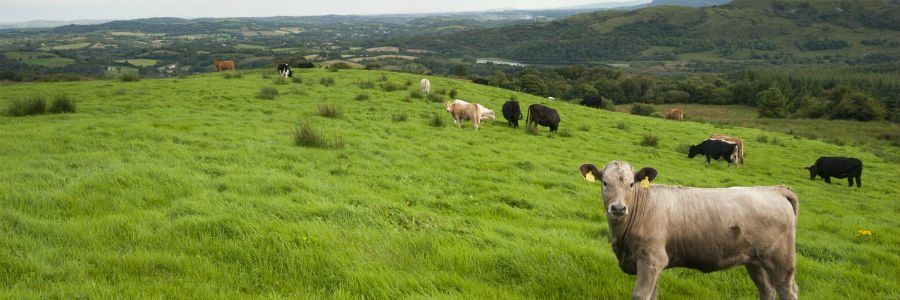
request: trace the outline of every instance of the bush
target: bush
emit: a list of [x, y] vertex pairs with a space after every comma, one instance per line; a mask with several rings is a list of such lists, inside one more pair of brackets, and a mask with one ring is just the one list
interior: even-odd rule
[[259, 99], [273, 100], [279, 94], [278, 89], [277, 89], [273, 87], [264, 87], [259, 90], [257, 97]]
[[333, 64], [328, 68], [334, 70], [349, 69], [353, 69], [353, 66], [347, 63], [342, 62], [338, 62]]
[[456, 99], [458, 94], [458, 91], [456, 89], [452, 89], [449, 93], [449, 98], [452, 99]]
[[127, 73], [123, 74], [119, 77], [119, 78], [121, 82], [135, 82], [140, 81], [141, 77], [137, 74]]
[[657, 147], [658, 145], [658, 136], [657, 136], [649, 132], [644, 134], [641, 143], [642, 146], [651, 147]]
[[627, 130], [627, 127], [625, 123], [623, 122], [618, 122], [616, 126], [617, 129], [622, 130]]
[[362, 89], [371, 89], [375, 88], [375, 83], [367, 80], [368, 81], [362, 81], [358, 83], [358, 86]]
[[294, 83], [298, 84], [302, 84], [303, 82], [302, 78], [300, 77], [292, 77], [291, 80]]
[[394, 122], [403, 122], [407, 120], [407, 115], [405, 114], [399, 113], [401, 114], [392, 114], [391, 119]]
[[359, 94], [355, 97], [356, 102], [357, 101], [362, 101], [369, 100], [370, 98], [369, 94], [363, 93]]
[[404, 85], [408, 87], [412, 86], [413, 83], [412, 80], [407, 79], [404, 84], [406, 84]]
[[320, 133], [314, 130], [308, 122], [300, 122], [294, 133], [294, 142], [296, 146], [306, 147], [328, 149], [328, 148], [335, 149], [339, 149], [344, 147], [344, 141], [339, 137], [333, 137], [331, 138], [325, 137]]
[[338, 110], [336, 106], [327, 104], [323, 104], [318, 107], [318, 115], [323, 117], [330, 118], [339, 118], [341, 114], [339, 110]]
[[410, 98], [419, 99], [423, 99], [425, 96], [426, 95], [422, 92], [416, 89], [410, 91]]
[[603, 97], [601, 100], [601, 109], [615, 112], [616, 110], [614, 101], [613, 101], [610, 99]]
[[37, 115], [45, 113], [47, 108], [46, 101], [43, 96], [32, 96], [25, 99], [13, 101], [11, 105], [7, 110], [6, 115], [11, 116], [20, 116]]
[[223, 74], [223, 78], [228, 79], [238, 79], [242, 78], [242, 73], [234, 72], [227, 72]]
[[436, 113], [434, 113], [430, 119], [429, 121], [429, 125], [433, 127], [444, 127], [445, 125], [444, 119], [440, 114]]
[[65, 113], [72, 113], [76, 112], [76, 104], [67, 94], [61, 93], [53, 96], [53, 100], [48, 110], [49, 112], [54, 114]]
[[630, 113], [634, 115], [647, 116], [651, 116], [655, 111], [655, 109], [652, 105], [639, 103], [635, 103], [631, 108]]
[[319, 82], [323, 85], [326, 86], [331, 86], [335, 85], [335, 81], [334, 78], [330, 77], [322, 77]]
[[398, 84], [396, 84], [392, 82], [385, 82], [380, 85], [383, 90], [387, 92], [393, 92], [401, 89], [402, 87]]
[[273, 84], [278, 85], [286, 85], [289, 83], [287, 79], [283, 77], [278, 77], [273, 80]]
[[444, 97], [442, 95], [434, 93], [430, 94], [428, 94], [427, 99], [431, 102], [436, 102], [434, 103], [442, 102], [444, 101]]
[[784, 118], [788, 116], [788, 101], [786, 97], [784, 97], [779, 89], [775, 87], [771, 87], [767, 90], [759, 93], [757, 106], [759, 113], [759, 117], [764, 118]]

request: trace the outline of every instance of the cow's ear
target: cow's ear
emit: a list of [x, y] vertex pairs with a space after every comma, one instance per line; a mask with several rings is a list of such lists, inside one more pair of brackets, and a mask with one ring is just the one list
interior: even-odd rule
[[645, 178], [649, 178], [647, 179], [652, 182], [656, 177], [657, 177], [658, 173], [654, 168], [646, 167], [645, 167], [634, 174], [634, 180], [637, 181], [641, 181]]
[[579, 168], [583, 178], [588, 181], [595, 182], [598, 178], [602, 178], [602, 171], [592, 164], [582, 164]]

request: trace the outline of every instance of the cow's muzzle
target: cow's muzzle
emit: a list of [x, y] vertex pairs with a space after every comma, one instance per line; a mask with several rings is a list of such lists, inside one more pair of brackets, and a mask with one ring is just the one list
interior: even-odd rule
[[608, 213], [618, 217], [627, 214], [627, 208], [623, 203], [619, 202], [620, 203], [614, 203], [608, 207]]

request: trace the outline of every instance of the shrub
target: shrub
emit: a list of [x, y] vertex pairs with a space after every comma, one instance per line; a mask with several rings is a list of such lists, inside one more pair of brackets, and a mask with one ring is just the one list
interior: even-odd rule
[[447, 94], [447, 90], [443, 88], [440, 88], [434, 91], [435, 94], [445, 95]]
[[339, 118], [341, 114], [339, 110], [338, 110], [336, 106], [327, 104], [323, 104], [318, 107], [318, 115], [323, 117], [332, 118]]
[[647, 116], [651, 116], [655, 111], [654, 107], [652, 105], [639, 103], [635, 103], [631, 108], [630, 113], [634, 115]]
[[617, 129], [622, 130], [627, 130], [627, 127], [625, 123], [623, 122], [618, 122], [616, 126]]
[[399, 113], [401, 114], [392, 114], [391, 119], [394, 122], [403, 122], [407, 120], [407, 115], [405, 114]]
[[433, 127], [444, 127], [445, 125], [444, 119], [440, 114], [436, 113], [434, 113], [430, 119], [429, 121], [429, 125]]
[[54, 114], [63, 113], [72, 113], [76, 112], [76, 105], [74, 101], [67, 94], [61, 93], [53, 96], [53, 100], [48, 110], [49, 112]]
[[757, 137], [757, 142], [764, 143], [768, 143], [768, 137], [764, 135], [761, 135]]
[[273, 84], [278, 85], [286, 85], [289, 83], [287, 79], [283, 77], [278, 77], [273, 80]]
[[651, 147], [657, 147], [658, 143], [658, 136], [657, 136], [649, 132], [644, 134], [641, 143], [642, 146]]
[[45, 113], [47, 108], [46, 101], [43, 96], [32, 96], [25, 99], [17, 100], [13, 101], [11, 105], [7, 110], [6, 114], [9, 116], [20, 116], [37, 115]]
[[296, 146], [306, 147], [328, 149], [328, 148], [335, 149], [339, 149], [344, 147], [344, 141], [339, 137], [326, 137], [312, 128], [312, 126], [307, 122], [300, 122], [294, 133], [294, 142]]
[[328, 68], [334, 70], [349, 69], [353, 69], [353, 66], [347, 63], [342, 62], [338, 62], [333, 64]]
[[434, 102], [436, 103], [444, 101], [444, 97], [439, 94], [435, 93], [431, 93], [433, 94], [428, 94], [427, 98], [430, 102]]
[[387, 82], [389, 79], [385, 73], [382, 73], [379, 78], [378, 81], [383, 82]]
[[135, 82], [140, 81], [141, 77], [137, 74], [129, 73], [124, 73], [126, 74], [122, 74], [119, 78], [121, 82]]
[[371, 89], [375, 88], [375, 83], [367, 80], [368, 81], [362, 81], [358, 83], [358, 86], [362, 89]]
[[334, 78], [330, 77], [324, 77], [320, 79], [320, 84], [324, 85], [325, 86], [332, 86], [336, 83], [335, 82]]
[[401, 86], [398, 84], [391, 82], [385, 82], [381, 84], [381, 87], [384, 91], [389, 92], [393, 92], [401, 89]]
[[614, 112], [616, 111], [615, 104], [613, 100], [603, 97], [601, 100], [601, 109]]
[[411, 80], [407, 79], [404, 84], [406, 84], [404, 85], [408, 87], [412, 86], [413, 82]]
[[223, 78], [228, 79], [238, 79], [242, 78], [242, 73], [234, 72], [227, 72], [223, 74]]
[[257, 97], [259, 99], [273, 100], [279, 94], [278, 89], [277, 89], [273, 87], [264, 87], [259, 90]]
[[449, 98], [452, 99], [456, 99], [457, 95], [458, 95], [458, 91], [456, 89], [452, 89], [449, 93]]
[[358, 94], [355, 98], [356, 101], [363, 101], [368, 100], [370, 99], [370, 95], [365, 93], [360, 93], [362, 94]]
[[775, 87], [771, 87], [767, 90], [759, 93], [757, 106], [760, 118], [784, 118], [788, 116], [788, 101], [786, 97], [782, 95], [781, 91]]
[[422, 92], [416, 89], [414, 89], [410, 91], [410, 98], [419, 99], [423, 99], [425, 96], [426, 95]]
[[291, 80], [294, 83], [298, 84], [302, 84], [303, 82], [302, 78], [300, 77], [292, 77]]

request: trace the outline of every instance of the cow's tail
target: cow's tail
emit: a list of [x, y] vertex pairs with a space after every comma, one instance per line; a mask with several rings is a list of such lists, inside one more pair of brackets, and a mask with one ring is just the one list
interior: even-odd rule
[[788, 202], [790, 202], [791, 205], [795, 216], [797, 216], [799, 211], [799, 205], [798, 198], [794, 191], [788, 187], [781, 185], [783, 186], [779, 186], [779, 190], [782, 196], [784, 196]]
[[530, 116], [531, 110], [529, 106], [526, 117], [526, 125], [527, 127], [530, 123]]

